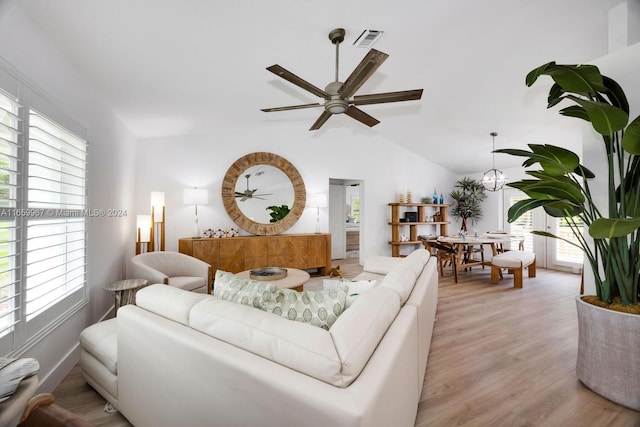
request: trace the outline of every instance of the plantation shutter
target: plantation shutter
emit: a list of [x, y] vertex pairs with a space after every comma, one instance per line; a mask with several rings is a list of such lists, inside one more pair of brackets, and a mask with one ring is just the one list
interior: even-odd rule
[[[533, 234], [531, 233], [533, 230], [533, 212], [531, 209], [521, 216], [514, 222], [510, 224], [510, 234], [524, 236], [524, 250], [534, 252], [533, 239]], [[519, 201], [524, 199], [524, 197], [518, 196], [511, 196], [509, 202], [509, 207], [513, 205]]]
[[0, 207], [2, 211], [0, 215], [0, 339], [4, 342], [12, 341], [12, 334], [15, 326], [20, 320], [20, 293], [19, 289], [20, 267], [20, 258], [18, 225], [15, 216], [9, 215], [10, 210], [17, 207], [20, 163], [19, 128], [20, 121], [19, 114], [21, 106], [18, 102], [17, 98], [3, 91], [0, 91]]
[[[29, 117], [28, 182], [28, 209], [37, 208], [42, 217], [31, 217], [27, 218], [26, 279], [26, 318], [28, 322], [74, 292], [82, 290], [86, 282], [86, 259], [87, 247], [86, 224], [84, 213], [86, 206], [86, 167], [87, 145], [84, 140], [35, 111], [30, 110]], [[79, 296], [69, 303], [77, 301]]]

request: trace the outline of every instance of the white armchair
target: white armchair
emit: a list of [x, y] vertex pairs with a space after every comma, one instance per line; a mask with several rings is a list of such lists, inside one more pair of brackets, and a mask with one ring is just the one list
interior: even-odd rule
[[187, 290], [202, 293], [211, 293], [212, 277], [212, 267], [207, 263], [191, 256], [176, 252], [157, 251], [140, 254], [131, 258], [130, 272], [129, 276], [133, 278], [147, 279], [150, 284], [161, 283]]

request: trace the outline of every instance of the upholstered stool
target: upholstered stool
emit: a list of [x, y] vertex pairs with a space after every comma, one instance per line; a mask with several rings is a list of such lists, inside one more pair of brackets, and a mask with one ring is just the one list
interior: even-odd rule
[[499, 281], [501, 268], [505, 268], [514, 274], [514, 287], [519, 288], [523, 288], [523, 270], [526, 266], [528, 270], [528, 277], [536, 277], [536, 260], [534, 252], [519, 251], [507, 251], [493, 256], [491, 263], [491, 283], [497, 284]]
[[80, 354], [80, 363], [82, 375], [88, 383], [114, 407], [117, 408], [118, 404], [117, 395], [117, 329], [116, 318], [112, 318], [92, 325], [83, 330], [80, 336], [81, 353]]

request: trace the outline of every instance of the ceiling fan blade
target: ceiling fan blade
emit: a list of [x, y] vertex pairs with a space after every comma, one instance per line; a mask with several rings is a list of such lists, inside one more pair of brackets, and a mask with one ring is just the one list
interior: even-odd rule
[[372, 127], [380, 123], [378, 120], [361, 110], [353, 106], [351, 106], [343, 113], [353, 118], [370, 127]]
[[344, 98], [349, 98], [364, 84], [384, 61], [388, 58], [388, 54], [372, 49], [371, 49], [343, 84], [339, 91], [340, 95]]
[[323, 111], [323, 112], [309, 130], [317, 130], [330, 118], [332, 114], [326, 111]]
[[412, 90], [382, 93], [365, 95], [355, 96], [351, 102], [354, 105], [364, 105], [382, 103], [416, 100], [420, 100], [424, 89], [420, 89], [416, 90]]
[[292, 83], [320, 97], [325, 98], [329, 98], [330, 96], [328, 93], [292, 73], [280, 66], [276, 64], [266, 68], [267, 70]]
[[273, 108], [269, 108], [261, 109], [261, 111], [266, 112], [272, 112], [281, 111], [292, 110], [310, 108], [319, 107], [323, 106], [323, 104], [317, 103], [313, 103], [311, 104], [306, 104], [291, 106], [279, 107]]

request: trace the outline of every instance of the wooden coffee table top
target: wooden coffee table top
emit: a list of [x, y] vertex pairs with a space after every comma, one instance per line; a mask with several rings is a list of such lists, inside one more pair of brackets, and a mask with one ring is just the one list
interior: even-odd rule
[[[287, 269], [287, 277], [277, 280], [269, 281], [267, 282], [274, 283], [278, 288], [282, 288], [295, 289], [301, 291], [304, 283], [305, 283], [310, 279], [310, 275], [306, 271], [292, 268], [283, 267]], [[236, 274], [237, 276], [245, 278], [250, 278], [250, 270], [246, 270]]]

